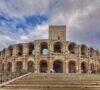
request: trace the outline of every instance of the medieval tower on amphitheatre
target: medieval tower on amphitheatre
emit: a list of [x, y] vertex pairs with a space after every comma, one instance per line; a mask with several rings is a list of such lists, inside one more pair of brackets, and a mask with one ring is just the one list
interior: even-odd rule
[[89, 73], [100, 72], [100, 54], [98, 50], [96, 50], [93, 48], [83, 44], [82, 45], [78, 45], [78, 44], [74, 42], [66, 41], [66, 26], [60, 25], [62, 26], [53, 25], [55, 26], [51, 25], [53, 26], [49, 26], [49, 38], [47, 39], [43, 39], [32, 41], [34, 42], [16, 44], [15, 45], [11, 45], [7, 48], [4, 48], [0, 53], [0, 71], [3, 72], [20, 72], [24, 70], [29, 72], [38, 73], [50, 73], [52, 69], [54, 72], [55, 73]]

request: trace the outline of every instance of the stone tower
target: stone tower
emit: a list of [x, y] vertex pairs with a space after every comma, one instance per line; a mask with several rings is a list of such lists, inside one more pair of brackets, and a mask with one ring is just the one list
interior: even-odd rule
[[54, 41], [66, 41], [66, 26], [60, 25], [62, 26], [59, 26], [55, 25], [57, 26], [53, 25], [55, 26], [52, 25], [50, 26], [49, 27], [49, 40]]

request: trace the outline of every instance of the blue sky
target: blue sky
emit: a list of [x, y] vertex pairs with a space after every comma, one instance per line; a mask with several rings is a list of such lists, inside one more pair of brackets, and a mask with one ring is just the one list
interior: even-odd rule
[[83, 43], [100, 50], [100, 8], [100, 0], [0, 0], [0, 50], [4, 49], [3, 48], [7, 47], [12, 44], [21, 43], [21, 42], [24, 43], [32, 41], [36, 40], [34, 39], [48, 38], [48, 26], [51, 25], [66, 25], [67, 29], [67, 38], [65, 38], [69, 41], [73, 41], [79, 44], [83, 44]]

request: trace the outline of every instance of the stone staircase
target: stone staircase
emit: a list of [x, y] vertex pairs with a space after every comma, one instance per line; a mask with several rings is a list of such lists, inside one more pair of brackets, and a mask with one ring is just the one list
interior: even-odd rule
[[21, 78], [10, 83], [1, 87], [0, 90], [100, 90], [100, 75], [88, 74], [59, 74], [61, 73], [53, 74], [55, 73], [49, 74], [43, 74], [39, 73], [41, 74], [31, 74]]

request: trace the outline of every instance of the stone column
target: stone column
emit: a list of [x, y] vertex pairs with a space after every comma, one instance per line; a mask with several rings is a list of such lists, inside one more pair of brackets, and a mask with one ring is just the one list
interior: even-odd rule
[[7, 62], [4, 62], [4, 72], [8, 71], [7, 70]]
[[81, 74], [79, 73], [81, 73], [81, 46], [80, 45], [76, 48], [78, 49], [77, 54], [78, 54], [77, 57], [78, 58], [77, 63], [77, 73]]
[[66, 73], [66, 60], [64, 60], [63, 65], [63, 73]]
[[12, 62], [12, 72], [16, 72], [16, 64], [14, 59]]
[[66, 60], [65, 64], [66, 62], [66, 73], [68, 74], [69, 73], [68, 70], [69, 66], [68, 68], [68, 60]]
[[0, 73], [2, 70], [2, 61], [0, 59]]
[[35, 58], [34, 69], [34, 73], [39, 73], [39, 64], [38, 59], [38, 55], [36, 53]]
[[23, 70], [27, 71], [27, 56], [24, 56], [23, 60], [24, 58], [23, 63]]
[[28, 44], [23, 44], [23, 55], [28, 55], [29, 49]]
[[49, 56], [48, 62], [49, 60], [48, 65], [48, 73], [50, 73], [50, 69], [54, 70], [53, 69], [53, 61], [51, 56]]
[[90, 62], [90, 49], [88, 49], [88, 67], [87, 65], [88, 72], [86, 73], [91, 73]]

